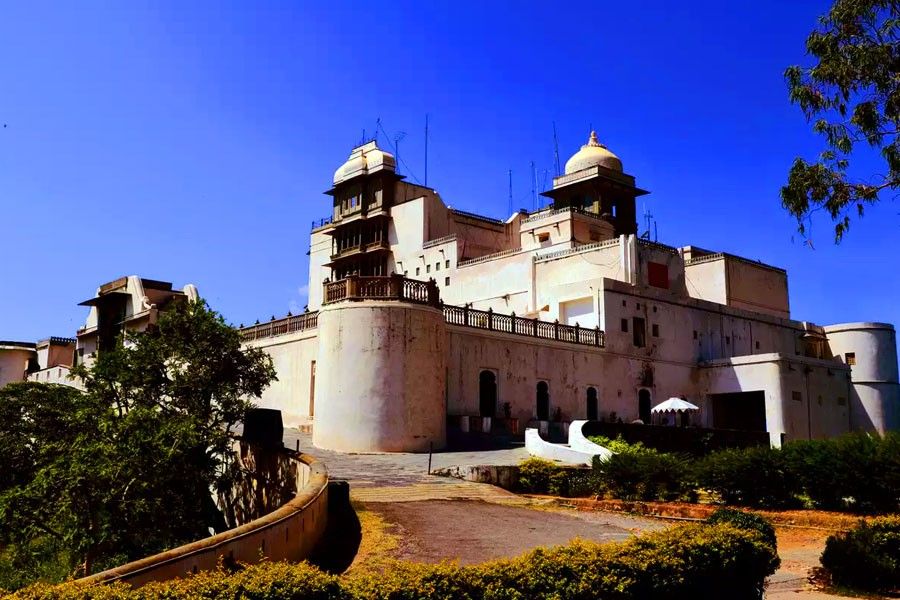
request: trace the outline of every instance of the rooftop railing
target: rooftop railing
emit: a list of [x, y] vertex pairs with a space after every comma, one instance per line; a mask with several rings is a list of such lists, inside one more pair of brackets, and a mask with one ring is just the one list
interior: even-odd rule
[[[517, 316], [513, 313], [509, 315], [470, 308], [466, 306], [445, 305], [439, 298], [439, 290], [434, 280], [423, 281], [410, 279], [399, 275], [385, 276], [351, 276], [337, 281], [324, 283], [324, 305], [343, 301], [390, 300], [426, 305], [441, 309], [447, 324], [535, 338], [596, 347], [605, 347], [605, 333], [599, 327], [591, 328], [564, 324]], [[243, 341], [257, 340], [315, 328], [318, 323], [318, 312], [310, 312], [238, 329]]]
[[434, 280], [422, 281], [407, 278], [400, 275], [382, 276], [358, 276], [354, 275], [337, 281], [324, 283], [324, 305], [346, 300], [394, 300], [429, 305], [437, 307], [440, 303], [438, 286]]
[[597, 327], [591, 328], [561, 324], [557, 321], [551, 322], [515, 316], [514, 312], [509, 315], [494, 313], [491, 309], [484, 311], [460, 306], [443, 305], [445, 320], [448, 324], [470, 327], [537, 338], [605, 348], [605, 333]]
[[311, 229], [314, 230], [325, 226], [331, 224], [333, 220], [333, 216], [330, 216], [315, 220], [312, 221]]
[[243, 341], [252, 341], [296, 332], [316, 328], [317, 324], [318, 312], [309, 312], [298, 315], [292, 315], [279, 319], [273, 318], [270, 322], [264, 323], [258, 323], [254, 325], [246, 327], [240, 327], [238, 330]]
[[457, 235], [455, 233], [424, 242], [422, 248], [425, 249], [440, 245], [457, 239]]

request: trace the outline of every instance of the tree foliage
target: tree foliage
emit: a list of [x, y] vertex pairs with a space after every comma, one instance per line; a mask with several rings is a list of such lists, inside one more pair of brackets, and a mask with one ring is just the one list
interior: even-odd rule
[[25, 580], [47, 576], [47, 560], [66, 565], [71, 575], [86, 574], [194, 539], [224, 526], [210, 494], [219, 486], [229, 486], [230, 437], [234, 426], [275, 375], [270, 358], [259, 350], [242, 348], [238, 333], [202, 302], [177, 304], [146, 331], [130, 334], [114, 349], [99, 354], [93, 365], [74, 369], [85, 389], [37, 383], [12, 384], [0, 390], [0, 448], [9, 449], [0, 455], [0, 571], [17, 572]]
[[[807, 53], [816, 60], [812, 67], [791, 66], [785, 72], [792, 102], [800, 106], [815, 132], [823, 137], [827, 147], [813, 164], [797, 157], [791, 168], [787, 183], [781, 190], [782, 205], [797, 219], [800, 233], [807, 236], [811, 214], [823, 209], [834, 222], [835, 241], [839, 242], [850, 226], [851, 215], [863, 216], [865, 207], [900, 189], [900, 141], [897, 136], [900, 122], [900, 49], [897, 42], [900, 29], [900, 3], [888, 0], [836, 0], [829, 13], [820, 18], [818, 27], [806, 40]], [[865, 180], [852, 177], [849, 172], [851, 155], [860, 143], [879, 152], [884, 171]]]

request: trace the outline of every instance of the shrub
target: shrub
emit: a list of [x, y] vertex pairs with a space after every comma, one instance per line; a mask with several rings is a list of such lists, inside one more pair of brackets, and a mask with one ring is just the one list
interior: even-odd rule
[[790, 472], [784, 456], [779, 450], [765, 447], [755, 447], [742, 449], [730, 449], [712, 453], [697, 462], [694, 471], [697, 482], [700, 486], [717, 493], [726, 504], [760, 507], [786, 507], [798, 504], [796, 496], [799, 489], [797, 478]]
[[548, 494], [562, 496], [570, 496], [576, 489], [583, 491], [586, 485], [585, 476], [591, 474], [585, 469], [576, 467], [562, 466], [544, 459], [532, 457], [520, 462], [519, 469], [518, 489], [525, 493]]
[[827, 440], [798, 441], [787, 444], [783, 449], [789, 469], [797, 479], [815, 507], [833, 510], [854, 510], [868, 512], [892, 512], [900, 509], [898, 502], [900, 495], [900, 434], [893, 432], [881, 437], [864, 433], [854, 433]]
[[719, 508], [707, 519], [707, 523], [713, 524], [722, 523], [729, 523], [739, 528], [758, 532], [773, 549], [777, 552], [777, 539], [775, 530], [770, 521], [763, 517], [754, 513], [726, 508]]
[[232, 573], [220, 570], [132, 589], [123, 584], [91, 587], [75, 584], [57, 586], [35, 585], [11, 595], [11, 600], [282, 600], [299, 599], [338, 600], [472, 599], [503, 600], [542, 598], [637, 600], [647, 598], [664, 600], [728, 598], [735, 600], [758, 598], [763, 580], [777, 568], [778, 557], [758, 532], [722, 523], [715, 525], [691, 524], [651, 533], [615, 545], [576, 541], [561, 547], [537, 549], [518, 558], [493, 561], [472, 567], [449, 563], [431, 565], [394, 561], [386, 570], [343, 577], [328, 575], [307, 564], [263, 563]]
[[693, 488], [688, 459], [680, 455], [652, 452], [651, 453], [615, 454], [606, 459], [595, 458], [593, 464], [595, 478], [600, 486], [612, 497], [630, 500], [672, 500], [680, 498], [692, 492]]
[[851, 531], [830, 536], [827, 541], [825, 549], [821, 557], [821, 563], [831, 575], [833, 583], [862, 590], [886, 592], [900, 589], [900, 516], [878, 518], [869, 523], [862, 522]]
[[603, 436], [590, 436], [588, 439], [596, 444], [600, 445], [617, 454], [656, 454], [660, 453], [656, 449], [645, 446], [642, 442], [636, 442], [632, 443], [625, 441], [620, 435], [613, 439]]

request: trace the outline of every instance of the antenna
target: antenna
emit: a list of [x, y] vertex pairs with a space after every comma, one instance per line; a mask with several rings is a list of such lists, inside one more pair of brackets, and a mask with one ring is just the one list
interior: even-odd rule
[[509, 182], [508, 203], [508, 213], [511, 215], [513, 212], [513, 201], [512, 178], [512, 171], [510, 168], [508, 171]]
[[534, 161], [531, 161], [532, 181], [532, 189], [531, 189], [533, 201], [533, 211], [537, 210], [536, 174], [535, 164]]
[[654, 233], [656, 230], [656, 223], [651, 212], [647, 209], [645, 204], [643, 216], [646, 224], [646, 230], [642, 233], [640, 237], [648, 240], [650, 239], [651, 225], [653, 225]]
[[425, 163], [424, 168], [424, 184], [427, 188], [428, 164], [428, 115], [426, 112], [425, 119], [425, 135], [424, 158]]
[[395, 160], [396, 169], [399, 174], [400, 159], [399, 146], [399, 142], [403, 140], [406, 136], [406, 133], [402, 131], [398, 131], [394, 138]]
[[560, 167], [559, 152], [557, 132], [556, 128], [555, 121], [553, 121], [553, 131], [554, 149], [554, 153], [556, 169], [556, 177], [559, 177], [561, 174]]

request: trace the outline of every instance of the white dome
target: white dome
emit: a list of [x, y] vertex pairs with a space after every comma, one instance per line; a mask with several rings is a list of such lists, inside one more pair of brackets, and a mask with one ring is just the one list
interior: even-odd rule
[[383, 169], [395, 170], [395, 160], [393, 155], [378, 148], [376, 141], [371, 141], [352, 150], [349, 159], [335, 171], [333, 181], [335, 185], [358, 175], [366, 174]]
[[596, 166], [601, 166], [613, 170], [621, 172], [623, 170], [621, 160], [598, 141], [596, 133], [592, 131], [587, 144], [583, 145], [580, 150], [576, 153], [566, 162], [565, 169], [565, 173], [569, 174], [584, 169]]

